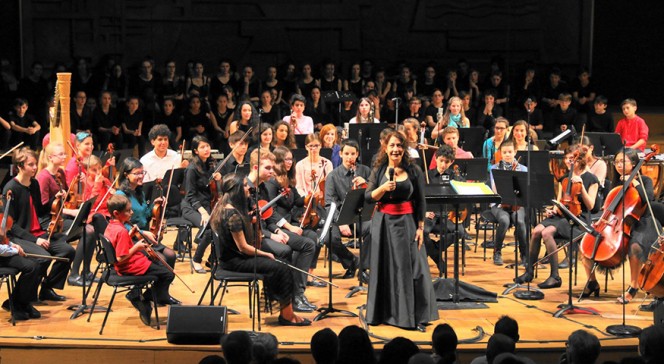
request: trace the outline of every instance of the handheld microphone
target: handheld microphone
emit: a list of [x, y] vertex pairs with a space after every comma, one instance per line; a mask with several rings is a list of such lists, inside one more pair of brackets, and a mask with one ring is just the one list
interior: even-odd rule
[[[389, 178], [390, 182], [394, 181], [395, 172], [394, 168], [389, 168], [388, 173], [389, 174]], [[391, 199], [392, 195], [392, 191], [390, 191], [390, 194], [389, 196]]]

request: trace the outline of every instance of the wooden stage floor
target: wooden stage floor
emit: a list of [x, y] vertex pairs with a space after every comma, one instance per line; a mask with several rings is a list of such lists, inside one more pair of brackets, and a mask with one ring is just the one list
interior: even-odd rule
[[[509, 315], [519, 321], [521, 341], [517, 345], [517, 351], [541, 362], [548, 362], [564, 351], [566, 337], [574, 330], [585, 329], [600, 337], [603, 349], [602, 359], [637, 354], [637, 338], [622, 339], [606, 334], [606, 326], [621, 323], [622, 306], [614, 302], [621, 291], [621, 270], [615, 271], [614, 280], [609, 279], [608, 293], [604, 293], [603, 281], [600, 299], [585, 299], [579, 306], [592, 307], [601, 312], [600, 316], [581, 314], [568, 315], [562, 319], [552, 317], [557, 305], [567, 301], [567, 270], [561, 270], [564, 287], [545, 291], [545, 298], [540, 301], [521, 301], [511, 295], [501, 296], [504, 283], [512, 282], [515, 270], [493, 265], [491, 261], [491, 250], [487, 251], [487, 261], [483, 261], [482, 248], [478, 247], [477, 252], [468, 251], [466, 273], [462, 280], [498, 294], [498, 302], [489, 304], [487, 309], [440, 310], [440, 320], [429, 326], [426, 333], [404, 330], [384, 325], [369, 327], [377, 349], [384, 343], [380, 338], [407, 337], [417, 342], [422, 350], [430, 350], [431, 333], [436, 324], [448, 323], [455, 329], [460, 340], [475, 338], [478, 334], [476, 328], [481, 328], [485, 334], [477, 343], [459, 344], [460, 362], [468, 362], [483, 351], [489, 337], [493, 332], [493, 323], [502, 315]], [[91, 363], [117, 362], [118, 354], [126, 362], [168, 363], [197, 362], [200, 358], [220, 351], [218, 346], [172, 345], [166, 341], [166, 325], [167, 307], [159, 308], [161, 330], [143, 326], [137, 312], [121, 294], [117, 296], [103, 335], [98, 334], [104, 313], [94, 313], [91, 322], [87, 322], [87, 316], [71, 320], [67, 307], [81, 302], [81, 288], [67, 286], [63, 292], [69, 299], [65, 302], [36, 306], [43, 314], [42, 319], [19, 322], [12, 328], [7, 312], [0, 312], [0, 363], [29, 363], [48, 357], [52, 362]], [[280, 342], [280, 352], [297, 358], [304, 363], [312, 362], [309, 353], [310, 338], [318, 330], [328, 327], [338, 333], [346, 325], [361, 325], [359, 318], [339, 316], [327, 318], [304, 328], [280, 327], [276, 322], [279, 313], [275, 310], [273, 314], [263, 314], [262, 331], [274, 334]], [[209, 275], [191, 274], [187, 262], [176, 265], [177, 272], [197, 293], [192, 295], [176, 278], [171, 289], [171, 294], [190, 306], [196, 304]], [[228, 330], [251, 330], [252, 323], [248, 316], [246, 288], [230, 288], [223, 303], [241, 313], [229, 316]], [[341, 288], [333, 290], [334, 308], [356, 312], [366, 301], [366, 294], [358, 294], [351, 298], [345, 298], [349, 288], [356, 284], [357, 280], [334, 280]], [[627, 323], [644, 328], [653, 323], [653, 313], [635, 312], [645, 296], [641, 291], [635, 300], [626, 307]], [[321, 307], [328, 304], [328, 288], [309, 288], [306, 293], [311, 302]], [[506, 264], [513, 262], [513, 248], [509, 246], [503, 249], [503, 256]], [[104, 286], [99, 304], [107, 305], [112, 289]], [[577, 295], [585, 282], [585, 274], [580, 270], [574, 291]], [[321, 254], [315, 274], [326, 276]], [[548, 269], [540, 270], [535, 282], [539, 282], [548, 276]], [[334, 274], [343, 274], [343, 269], [339, 263], [333, 263]], [[173, 241], [175, 232], [167, 232], [165, 242]], [[432, 276], [438, 273], [431, 261]], [[311, 319], [315, 314], [304, 314]]]

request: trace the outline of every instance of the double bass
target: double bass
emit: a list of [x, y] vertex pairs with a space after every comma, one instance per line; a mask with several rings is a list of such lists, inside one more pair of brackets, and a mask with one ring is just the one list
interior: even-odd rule
[[580, 243], [579, 250], [585, 257], [604, 267], [611, 268], [617, 267], [624, 260], [633, 226], [635, 222], [640, 220], [646, 208], [646, 202], [642, 201], [636, 188], [632, 186], [632, 182], [643, 164], [654, 157], [659, 151], [658, 145], [651, 145], [652, 152], [643, 159], [639, 161], [625, 181], [623, 186], [614, 187], [607, 195], [602, 208], [603, 212], [599, 220], [592, 224], [597, 236], [586, 234]]

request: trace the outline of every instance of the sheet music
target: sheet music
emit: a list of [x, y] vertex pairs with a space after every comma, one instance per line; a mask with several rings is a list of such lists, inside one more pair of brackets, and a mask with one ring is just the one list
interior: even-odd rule
[[480, 182], [462, 182], [454, 180], [450, 182], [452, 186], [457, 193], [461, 195], [494, 195], [493, 191], [484, 183]]

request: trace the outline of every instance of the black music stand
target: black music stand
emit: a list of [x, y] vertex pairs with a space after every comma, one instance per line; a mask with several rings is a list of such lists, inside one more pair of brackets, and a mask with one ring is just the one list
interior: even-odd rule
[[[553, 176], [549, 173], [533, 173], [530, 169], [528, 174], [516, 176], [515, 188], [519, 191], [521, 202], [525, 201], [529, 203], [531, 209], [543, 206], [553, 199]], [[530, 282], [526, 285], [526, 290], [514, 292], [514, 297], [525, 300], [540, 300], [544, 298], [544, 294], [539, 289], [531, 289]], [[510, 283], [504, 294], [508, 293], [519, 285], [516, 283]], [[526, 250], [525, 254], [529, 260], [530, 254], [530, 239], [527, 239]], [[538, 186], [537, 191], [532, 190], [532, 194], [528, 189], [528, 175], [530, 176], [530, 182], [531, 186]], [[529, 228], [530, 212], [526, 207], [526, 214], [527, 228]], [[526, 261], [526, 265], [535, 264], [535, 262]], [[527, 203], [522, 206], [528, 206]]]
[[528, 165], [527, 151], [517, 151], [515, 156], [515, 160], [519, 158], [519, 163], [529, 168], [532, 173], [543, 174], [550, 173], [550, 169], [549, 165], [550, 161], [550, 156], [548, 151], [530, 151], [531, 166]]
[[[82, 253], [85, 258], [86, 254], [86, 239], [85, 226], [93, 205], [97, 197], [95, 196], [83, 203], [80, 208], [67, 234], [67, 241], [73, 240], [77, 237], [80, 236], [79, 244], [82, 244]], [[69, 306], [68, 309], [74, 311], [69, 319], [75, 319], [91, 309], [91, 306], [86, 305], [86, 300], [92, 286], [90, 283], [90, 288], [86, 289], [86, 276], [89, 269], [89, 263], [84, 257], [83, 262], [83, 270], [81, 276], [83, 284], [82, 287], [82, 304]], [[106, 311], [106, 308], [101, 306], [96, 306], [94, 311]]]
[[567, 313], [571, 314], [574, 313], [585, 313], [595, 315], [600, 315], [595, 309], [575, 306], [573, 305], [572, 296], [572, 280], [574, 264], [571, 264], [572, 257], [574, 257], [574, 252], [573, 233], [574, 225], [578, 226], [584, 232], [597, 237], [599, 235], [595, 229], [589, 227], [582, 221], [575, 216], [562, 204], [553, 198], [552, 203], [559, 209], [568, 220], [570, 227], [569, 250], [569, 257], [570, 263], [569, 265], [568, 302], [565, 304], [558, 305], [559, 310], [554, 313], [553, 316], [558, 318]]
[[294, 164], [304, 159], [308, 156], [308, 152], [306, 149], [302, 148], [295, 148], [297, 149], [292, 149], [290, 150], [292, 154], [294, 160]]
[[[352, 221], [356, 217], [357, 206], [362, 206], [364, 198], [363, 196], [365, 189], [353, 190], [348, 192], [336, 222], [338, 226], [340, 220], [342, 225]], [[328, 249], [329, 249], [328, 258], [328, 278], [331, 283], [333, 278], [332, 271], [332, 241], [330, 227], [336, 208], [336, 203], [332, 202], [330, 206], [330, 211], [321, 236], [319, 241], [322, 243], [327, 235]], [[330, 314], [339, 313], [347, 315], [351, 317], [358, 317], [358, 315], [350, 311], [337, 309], [333, 307], [332, 296], [332, 285], [328, 284], [329, 294], [327, 307], [322, 307], [318, 309], [319, 313], [314, 317], [313, 321], [318, 321], [324, 319]], [[361, 192], [361, 194], [351, 193], [352, 192]]]
[[[370, 153], [380, 148], [380, 134], [384, 129], [388, 127], [386, 123], [363, 123], [359, 124], [355, 123], [356, 124], [349, 124], [349, 138], [357, 141], [360, 147], [360, 155], [371, 155]], [[371, 159], [369, 158], [363, 158], [362, 163], [366, 165], [370, 165]]]
[[[346, 223], [347, 216], [343, 215], [340, 213], [337, 219], [337, 225], [348, 225], [358, 223], [358, 231], [357, 238], [359, 242], [360, 257], [361, 257], [365, 242], [363, 242], [363, 230], [362, 225], [363, 221], [370, 221], [374, 211], [375, 202], [366, 202], [364, 195], [365, 189], [358, 189], [354, 190], [348, 190], [341, 208], [342, 213], [348, 201], [352, 202], [358, 200], [360, 201], [354, 206], [346, 207], [346, 209], [353, 209], [354, 214], [350, 223]], [[359, 272], [358, 275], [359, 286], [352, 286], [349, 293], [344, 297], [349, 298], [359, 292], [363, 292], [367, 290], [362, 284]], [[350, 197], [351, 194], [360, 196], [354, 196]]]
[[305, 144], [307, 135], [305, 134], [296, 134], [295, 137], [296, 146], [299, 148], [305, 148], [306, 145]]
[[470, 127], [468, 128], [458, 128], [459, 134], [459, 140], [458, 144], [463, 150], [472, 152], [474, 156], [481, 156], [483, 144], [485, 140], [485, 129], [482, 127]]
[[589, 139], [593, 145], [596, 153], [601, 156], [610, 155], [614, 155], [623, 148], [623, 143], [621, 138], [619, 134], [615, 133], [595, 132], [589, 132], [585, 134]]
[[476, 181], [484, 182], [488, 180], [489, 176], [487, 167], [488, 163], [488, 158], [473, 158], [471, 159], [456, 159], [452, 165], [458, 165], [461, 176], [463, 180]]

